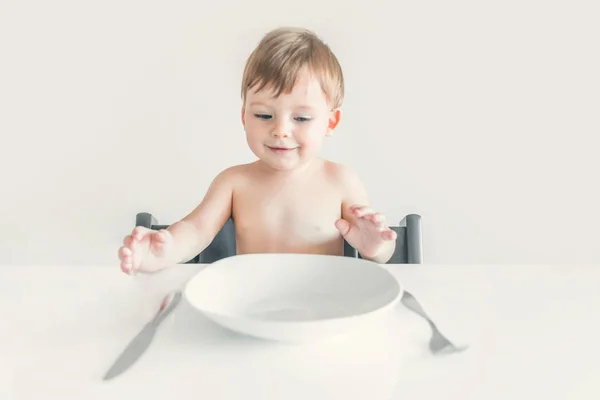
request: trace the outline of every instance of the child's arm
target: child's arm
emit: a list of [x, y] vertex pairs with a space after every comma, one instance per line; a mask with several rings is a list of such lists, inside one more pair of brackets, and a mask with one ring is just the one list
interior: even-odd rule
[[136, 271], [153, 272], [191, 259], [201, 252], [208, 246], [231, 215], [233, 188], [236, 171], [231, 168], [222, 172], [214, 179], [201, 203], [189, 214], [181, 220], [162, 230], [157, 231], [143, 227], [135, 227], [132, 234], [126, 236], [118, 253], [121, 261], [120, 267], [125, 273], [132, 274]]
[[386, 263], [392, 256], [395, 250], [397, 234], [385, 223], [385, 217], [368, 206], [370, 202], [364, 186], [357, 175], [344, 167], [340, 181], [343, 183], [344, 196], [342, 204], [342, 218], [336, 221], [336, 226], [349, 244], [356, 248], [362, 258], [382, 264]]
[[203, 251], [212, 241], [222, 227], [231, 216], [233, 189], [235, 170], [230, 168], [221, 172], [213, 181], [209, 187], [201, 203], [185, 217], [173, 224], [167, 229], [173, 237], [172, 251], [167, 256], [169, 265], [188, 261]]

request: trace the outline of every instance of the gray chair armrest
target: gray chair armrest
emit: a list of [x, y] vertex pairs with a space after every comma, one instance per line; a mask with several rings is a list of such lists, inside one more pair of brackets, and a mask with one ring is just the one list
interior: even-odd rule
[[409, 214], [402, 220], [400, 224], [406, 227], [407, 236], [406, 240], [408, 257], [408, 264], [419, 264], [423, 263], [422, 239], [421, 226], [421, 216], [417, 214]]
[[136, 216], [136, 226], [140, 226], [145, 227], [149, 229], [151, 229], [153, 225], [157, 225], [157, 221], [152, 214], [145, 212], [141, 212], [143, 213], [138, 213]]
[[344, 246], [343, 253], [345, 257], [349, 257], [354, 258], [360, 257], [359, 254], [355, 248], [353, 247], [344, 239], [343, 242], [344, 242]]

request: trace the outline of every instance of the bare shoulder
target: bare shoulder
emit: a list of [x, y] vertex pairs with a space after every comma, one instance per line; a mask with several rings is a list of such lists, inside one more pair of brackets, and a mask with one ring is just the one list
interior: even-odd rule
[[245, 179], [247, 175], [247, 166], [243, 165], [236, 165], [225, 169], [220, 172], [214, 177], [207, 190], [202, 200], [198, 206], [184, 218], [212, 235], [216, 233], [223, 225], [227, 219], [231, 216], [234, 194], [236, 190]]
[[331, 181], [337, 184], [343, 192], [350, 193], [360, 191], [364, 191], [364, 186], [360, 177], [356, 171], [350, 167], [342, 164], [330, 161], [325, 161], [323, 168], [325, 173]]
[[231, 188], [236, 188], [234, 187], [246, 180], [250, 173], [251, 168], [250, 164], [241, 164], [226, 168], [217, 174], [212, 183], [212, 186], [227, 186]]

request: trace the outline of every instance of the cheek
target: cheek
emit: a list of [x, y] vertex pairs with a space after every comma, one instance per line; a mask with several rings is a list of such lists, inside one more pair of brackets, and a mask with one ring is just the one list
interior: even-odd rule
[[249, 137], [256, 138], [262, 135], [264, 131], [264, 128], [262, 128], [259, 123], [258, 125], [255, 121], [250, 122], [248, 120], [245, 126], [246, 135]]
[[327, 132], [326, 126], [324, 127], [320, 124], [316, 124], [304, 127], [298, 130], [296, 136], [298, 141], [306, 143], [307, 145], [314, 144], [319, 144], [324, 138]]
[[247, 141], [249, 145], [253, 146], [257, 145], [257, 143], [261, 142], [261, 136], [257, 134], [256, 133], [254, 130], [247, 130], [246, 133], [246, 141]]

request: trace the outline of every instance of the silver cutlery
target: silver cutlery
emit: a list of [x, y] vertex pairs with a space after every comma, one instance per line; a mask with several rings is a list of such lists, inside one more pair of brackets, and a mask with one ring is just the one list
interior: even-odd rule
[[[102, 380], [109, 380], [121, 374], [130, 368], [142, 355], [148, 348], [152, 342], [159, 326], [164, 320], [176, 307], [181, 300], [182, 296], [181, 291], [174, 291], [166, 295], [161, 303], [157, 313], [131, 341], [104, 376]], [[409, 292], [404, 290], [401, 301], [408, 309], [417, 314], [426, 320], [432, 329], [432, 335], [429, 342], [429, 347], [433, 354], [445, 354], [454, 353], [466, 350], [469, 346], [458, 346], [454, 344], [443, 335], [437, 327], [435, 323], [430, 319], [414, 296]]]
[[109, 380], [121, 374], [137, 361], [150, 345], [155, 335], [160, 324], [174, 309], [180, 301], [182, 297], [181, 291], [171, 292], [165, 296], [157, 312], [151, 321], [147, 323], [144, 327], [131, 341], [105, 375], [103, 380]]
[[429, 347], [433, 354], [447, 354], [459, 352], [466, 350], [469, 346], [458, 346], [449, 341], [439, 330], [434, 322], [430, 319], [414, 296], [412, 294], [405, 290], [401, 299], [401, 302], [410, 310], [424, 318], [430, 326], [432, 330], [432, 335], [429, 342]]

